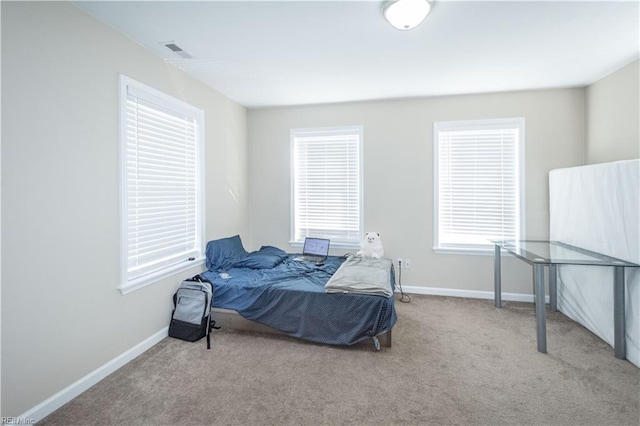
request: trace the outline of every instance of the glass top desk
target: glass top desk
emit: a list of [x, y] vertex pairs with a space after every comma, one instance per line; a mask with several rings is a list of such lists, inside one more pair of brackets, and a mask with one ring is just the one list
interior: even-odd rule
[[533, 266], [533, 275], [535, 294], [537, 346], [538, 351], [546, 354], [546, 322], [544, 278], [543, 274], [545, 265], [549, 267], [549, 292], [550, 310], [554, 313], [557, 309], [557, 265], [567, 264], [572, 265], [606, 266], [613, 267], [614, 293], [614, 352], [616, 357], [620, 359], [626, 359], [624, 273], [626, 267], [636, 267], [640, 265], [611, 257], [556, 241], [512, 240], [491, 240], [495, 246], [494, 261], [495, 306], [501, 309], [501, 250], [504, 250]]

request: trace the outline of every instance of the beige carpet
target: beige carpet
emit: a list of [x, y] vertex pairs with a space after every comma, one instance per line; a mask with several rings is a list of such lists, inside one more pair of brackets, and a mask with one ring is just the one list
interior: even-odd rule
[[476, 424], [638, 425], [640, 421], [640, 370], [629, 362], [616, 359], [610, 346], [560, 313], [548, 314], [548, 355], [536, 352], [534, 305], [510, 303], [503, 310], [494, 309], [492, 301], [414, 295], [411, 304], [396, 303], [399, 320], [393, 332], [393, 347], [375, 353], [371, 342], [348, 348], [317, 345], [286, 337], [220, 330], [213, 335], [211, 350], [207, 351], [204, 342], [190, 343], [168, 338], [42, 421], [43, 425], [116, 425], [176, 425], [235, 424], [239, 425], [394, 424]]

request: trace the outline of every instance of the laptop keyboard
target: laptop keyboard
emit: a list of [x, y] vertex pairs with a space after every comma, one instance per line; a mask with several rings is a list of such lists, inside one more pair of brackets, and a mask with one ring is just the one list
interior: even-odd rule
[[294, 258], [294, 260], [299, 261], [317, 262], [324, 261], [325, 258], [324, 257], [316, 256], [311, 256], [305, 255], [307, 256], [302, 256]]

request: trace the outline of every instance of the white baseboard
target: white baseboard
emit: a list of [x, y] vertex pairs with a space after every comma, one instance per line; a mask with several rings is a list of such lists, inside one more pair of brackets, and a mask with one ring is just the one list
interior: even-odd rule
[[164, 339], [168, 334], [168, 326], [167, 326], [147, 339], [125, 352], [110, 361], [39, 404], [17, 418], [32, 420], [38, 422], [76, 397], [106, 377], [131, 361]]
[[[443, 288], [438, 288], [414, 286], [403, 286], [404, 293], [455, 297], [483, 299], [494, 300], [494, 291], [482, 291], [466, 290]], [[502, 292], [502, 300], [505, 301], [525, 302], [534, 303], [534, 296], [531, 294], [509, 293]], [[545, 303], [549, 303], [549, 296], [545, 295]], [[396, 288], [396, 293], [398, 293], [400, 289]]]

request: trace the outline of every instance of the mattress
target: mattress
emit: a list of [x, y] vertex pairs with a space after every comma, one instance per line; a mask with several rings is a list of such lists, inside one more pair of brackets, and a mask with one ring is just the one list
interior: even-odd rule
[[[550, 238], [633, 263], [640, 264], [640, 159], [553, 170], [549, 175], [550, 195]], [[558, 309], [569, 317], [580, 323], [609, 344], [613, 344], [614, 338], [613, 311], [613, 267], [586, 267], [563, 265], [558, 272]], [[627, 360], [640, 367], [640, 268], [625, 268], [626, 342]]]

